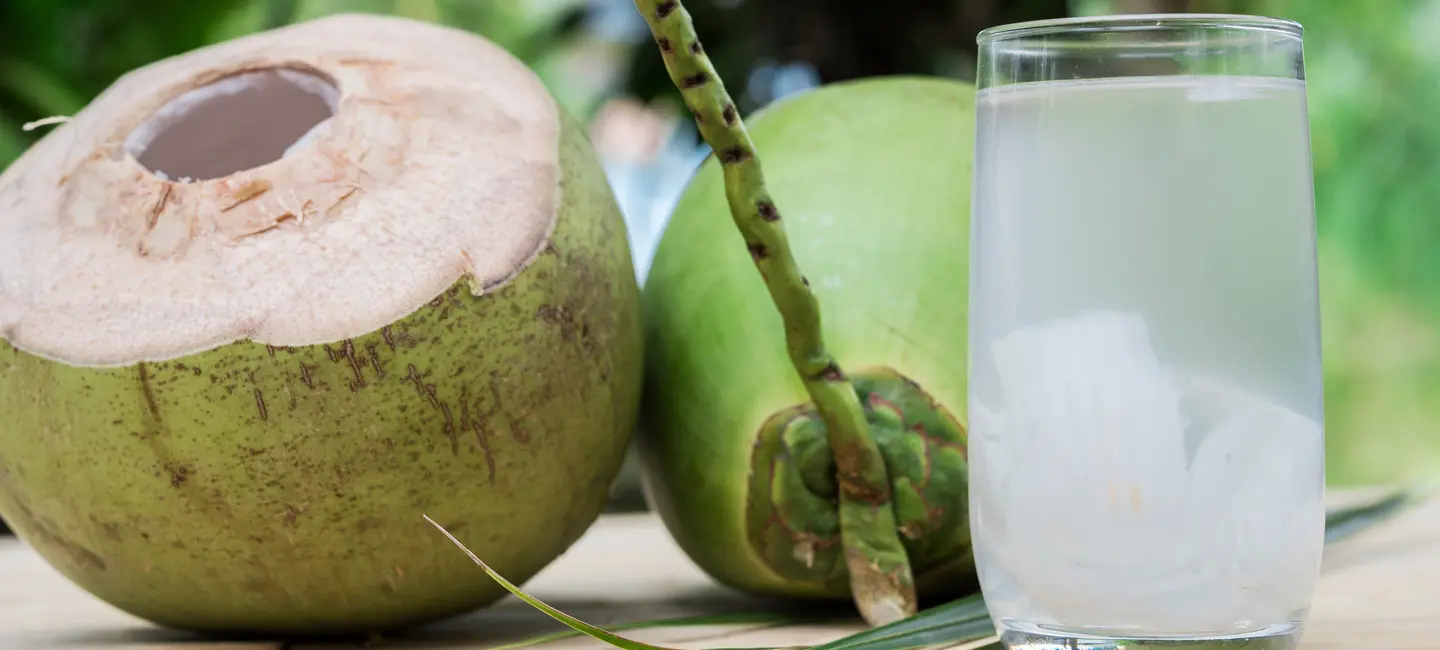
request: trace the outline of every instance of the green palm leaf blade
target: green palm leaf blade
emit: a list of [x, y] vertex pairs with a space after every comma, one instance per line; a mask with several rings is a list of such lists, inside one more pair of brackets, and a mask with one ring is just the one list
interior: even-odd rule
[[890, 624], [873, 628], [815, 647], [810, 650], [899, 650], [934, 645], [945, 645], [980, 639], [996, 634], [981, 594], [974, 594], [923, 611]]
[[1329, 544], [1354, 535], [1391, 518], [1416, 500], [1416, 493], [1408, 490], [1399, 490], [1379, 499], [1367, 503], [1333, 509], [1326, 514], [1325, 542]]
[[[728, 625], [759, 624], [762, 629], [774, 626], [792, 624], [805, 620], [794, 616], [769, 612], [737, 612], [692, 616], [666, 618], [613, 624], [605, 628], [612, 632], [627, 630], [655, 628], [686, 627], [713, 625]], [[513, 650], [586, 635], [582, 632], [571, 628], [493, 647], [488, 650]]]
[[597, 626], [592, 625], [558, 610], [531, 596], [493, 570], [450, 533], [427, 515], [424, 519], [433, 525], [493, 579], [502, 586], [520, 599], [558, 621], [577, 631], [625, 650], [671, 650], [666, 648], [624, 638]]

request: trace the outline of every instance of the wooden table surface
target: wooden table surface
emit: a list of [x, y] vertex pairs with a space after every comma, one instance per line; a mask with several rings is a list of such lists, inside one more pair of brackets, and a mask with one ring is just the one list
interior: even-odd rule
[[[1321, 581], [1302, 650], [1440, 650], [1440, 498], [1414, 506], [1394, 519], [1327, 548]], [[655, 518], [643, 515], [605, 515], [578, 544], [525, 586], [533, 594], [581, 618], [597, 624], [719, 612], [762, 611], [758, 603], [714, 585], [677, 549]], [[154, 627], [109, 607], [69, 583], [18, 541], [0, 540], [0, 650], [339, 650], [363, 645], [288, 644], [281, 642], [229, 642], [196, 639]], [[381, 647], [405, 650], [460, 650], [485, 648], [558, 630], [557, 624], [509, 597], [489, 609], [417, 631], [403, 638], [387, 638]], [[822, 643], [863, 629], [853, 622], [776, 628], [755, 625], [648, 629], [628, 633], [632, 638], [684, 648], [792, 646]], [[566, 639], [545, 646], [546, 650], [604, 647], [589, 639]], [[1354, 498], [1336, 494], [1332, 499]]]

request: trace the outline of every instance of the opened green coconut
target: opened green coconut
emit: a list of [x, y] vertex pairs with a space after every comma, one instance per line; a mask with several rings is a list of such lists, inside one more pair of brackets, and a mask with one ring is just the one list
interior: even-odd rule
[[599, 514], [627, 447], [638, 408], [641, 344], [638, 296], [621, 216], [582, 130], [560, 109], [534, 74], [500, 48], [469, 33], [394, 18], [339, 16], [247, 37], [160, 62], [131, 73], [33, 147], [0, 177], [0, 513], [62, 574], [118, 608], [165, 625], [199, 629], [305, 633], [384, 630], [486, 606], [506, 592], [429, 529], [423, 514], [447, 525], [514, 578], [527, 579], [563, 552]]
[[[973, 87], [954, 80], [885, 77], [832, 85], [781, 102], [748, 119], [748, 136], [676, 3], [640, 1], [670, 70], [715, 154], [682, 194], [660, 243], [645, 285], [647, 376], [639, 445], [645, 461], [647, 493], [678, 543], [701, 568], [725, 584], [756, 593], [805, 598], [853, 598], [870, 623], [892, 621], [915, 611], [915, 598], [975, 591], [968, 521], [965, 411], [970, 184], [973, 124]], [[849, 393], [864, 417], [860, 436], [834, 435]], [[865, 456], [867, 436], [880, 458]]]

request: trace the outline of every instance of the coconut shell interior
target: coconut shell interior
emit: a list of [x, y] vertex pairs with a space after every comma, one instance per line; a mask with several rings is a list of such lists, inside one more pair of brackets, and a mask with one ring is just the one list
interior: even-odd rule
[[370, 333], [410, 313], [468, 275], [476, 292], [492, 290], [512, 278], [546, 245], [559, 207], [559, 108], [536, 75], [503, 49], [459, 30], [383, 16], [342, 15], [308, 22], [207, 47], [133, 71], [47, 135], [0, 176], [0, 336], [22, 350], [76, 365], [115, 365], [175, 358], [242, 339], [275, 345], [305, 345]]

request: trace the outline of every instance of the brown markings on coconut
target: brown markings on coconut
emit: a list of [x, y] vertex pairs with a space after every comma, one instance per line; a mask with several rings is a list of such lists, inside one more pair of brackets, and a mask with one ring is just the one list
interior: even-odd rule
[[[12, 471], [5, 458], [0, 457], [0, 488], [12, 498], [21, 517], [7, 517], [7, 523], [12, 530], [25, 539], [38, 539], [56, 548], [60, 559], [91, 570], [103, 572], [108, 568], [103, 558], [84, 546], [60, 533], [48, 519], [33, 512], [28, 496], [11, 479]], [[0, 367], [0, 371], [4, 371], [5, 367]]]
[[258, 414], [261, 420], [268, 420], [268, 410], [265, 403], [262, 390], [257, 388], [254, 392]]
[[[534, 74], [502, 49], [463, 31], [380, 16], [337, 16], [222, 43], [132, 71], [0, 174], [0, 230], [28, 236], [0, 238], [0, 335], [1, 465], [18, 469], [0, 489], [0, 509], [62, 572], [102, 599], [141, 617], [185, 628], [310, 632], [382, 629], [450, 616], [488, 603], [506, 593], [434, 535], [413, 534], [422, 511], [459, 530], [487, 531], [469, 542], [516, 580], [532, 575], [568, 547], [598, 514], [634, 427], [640, 363], [638, 295], [619, 210], [580, 126], [563, 113]], [[547, 306], [565, 317], [558, 327], [538, 315]], [[74, 548], [85, 548], [98, 562], [76, 560]]]
[[81, 569], [103, 572], [109, 569], [104, 558], [58, 531], [54, 524], [42, 516], [36, 515], [24, 501], [17, 501], [17, 507], [23, 516], [20, 524], [10, 523], [22, 538], [38, 540], [57, 548], [70, 563]]

